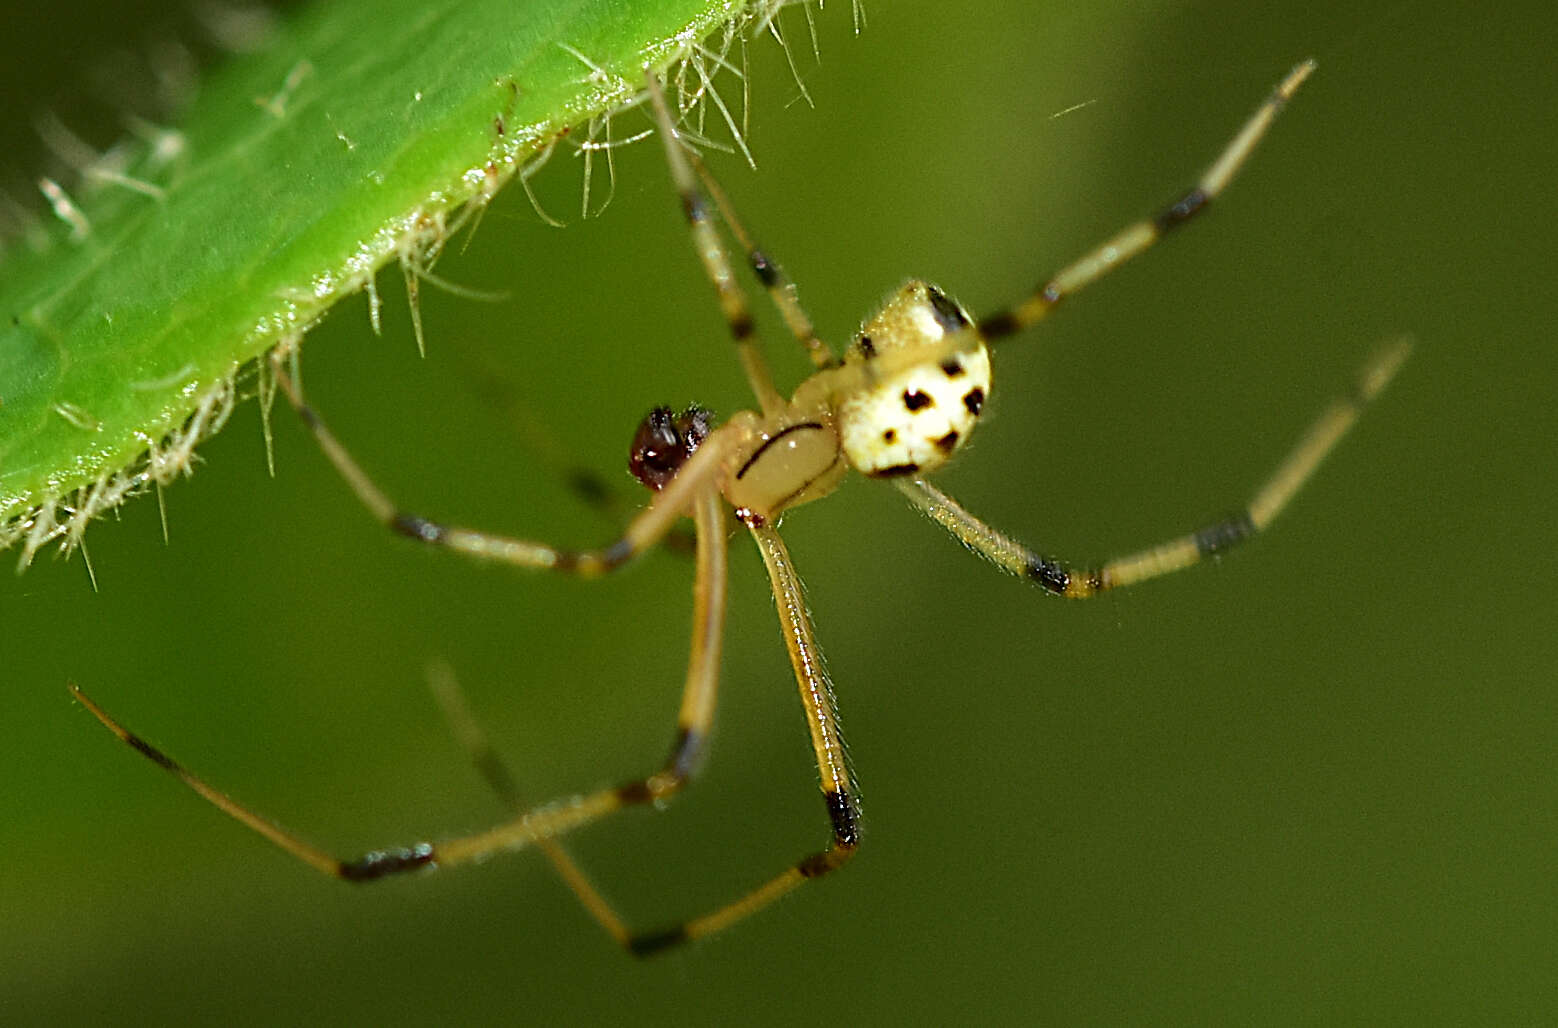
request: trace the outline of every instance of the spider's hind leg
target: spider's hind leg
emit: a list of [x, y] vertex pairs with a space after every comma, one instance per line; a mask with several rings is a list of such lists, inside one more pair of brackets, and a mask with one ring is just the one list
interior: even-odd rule
[[1410, 352], [1410, 341], [1402, 338], [1385, 345], [1362, 369], [1351, 392], [1337, 398], [1316, 420], [1243, 509], [1234, 514], [1163, 543], [1086, 569], [1041, 554], [983, 522], [929, 482], [919, 478], [898, 480], [896, 484], [918, 508], [957, 538], [960, 542], [1002, 570], [1032, 580], [1051, 593], [1071, 598], [1088, 598], [1106, 590], [1134, 584], [1181, 570], [1260, 533], [1277, 517], [1357, 420], [1365, 408], [1388, 384]]
[[[726, 585], [726, 549], [719, 495], [707, 489], [695, 499], [694, 514], [698, 527], [699, 549], [694, 594], [694, 626], [682, 701], [678, 712], [676, 736], [668, 758], [657, 772], [627, 783], [531, 808], [492, 828], [456, 838], [371, 851], [355, 858], [342, 859], [300, 837], [222, 793], [143, 738], [125, 728], [72, 683], [71, 691], [109, 731], [224, 813], [273, 843], [281, 850], [319, 872], [357, 884], [403, 873], [476, 862], [499, 853], [538, 844], [627, 807], [661, 802], [680, 790], [696, 770], [713, 721], [723, 637]], [[626, 944], [631, 941], [623, 931], [618, 937]]]

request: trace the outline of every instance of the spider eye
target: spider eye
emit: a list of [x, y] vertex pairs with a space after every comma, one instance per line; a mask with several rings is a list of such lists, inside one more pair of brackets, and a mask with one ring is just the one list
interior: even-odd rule
[[651, 490], [658, 491], [668, 483], [707, 437], [712, 428], [713, 414], [707, 410], [693, 405], [679, 415], [662, 406], [654, 409], [645, 417], [636, 430], [629, 456], [629, 469], [636, 479]]

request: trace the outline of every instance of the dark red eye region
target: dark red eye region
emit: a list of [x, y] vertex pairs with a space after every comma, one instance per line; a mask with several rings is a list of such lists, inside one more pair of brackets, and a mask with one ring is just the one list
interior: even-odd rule
[[676, 415], [667, 407], [656, 407], [644, 418], [635, 433], [629, 457], [629, 470], [638, 481], [653, 491], [659, 491], [669, 482], [707, 437], [712, 427], [713, 416], [710, 411], [695, 405]]

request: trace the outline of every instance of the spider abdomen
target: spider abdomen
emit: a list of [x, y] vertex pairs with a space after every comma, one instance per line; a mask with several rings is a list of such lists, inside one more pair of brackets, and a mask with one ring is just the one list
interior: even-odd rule
[[839, 399], [838, 413], [842, 446], [851, 464], [869, 477], [895, 477], [926, 472], [944, 463], [966, 440], [983, 409], [990, 390], [991, 372], [988, 351], [965, 312], [936, 287], [914, 280], [903, 287], [863, 328], [845, 361], [860, 371], [861, 384]]

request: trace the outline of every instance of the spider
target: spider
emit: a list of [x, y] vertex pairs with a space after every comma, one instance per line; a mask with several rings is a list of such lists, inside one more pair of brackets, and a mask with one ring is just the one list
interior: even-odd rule
[[[981, 521], [924, 477], [952, 458], [977, 424], [991, 392], [990, 348], [1046, 317], [1055, 306], [1196, 216], [1223, 191], [1315, 65], [1307, 60], [1287, 74], [1190, 189], [1160, 213], [1126, 228], [1064, 268], [1011, 308], [978, 320], [936, 286], [915, 279], [902, 286], [862, 327], [841, 356], [818, 336], [791, 283], [745, 231], [710, 172], [682, 145], [660, 84], [647, 73], [647, 90], [693, 244], [715, 291], [757, 406], [718, 423], [704, 408], [656, 408], [640, 423], [631, 446], [630, 470], [654, 495], [617, 541], [597, 550], [576, 550], [460, 527], [408, 513], [381, 490], [332, 433], [273, 355], [279, 383], [330, 462], [374, 518], [402, 537], [483, 559], [595, 578], [619, 568], [655, 544], [690, 514], [695, 532], [694, 624], [684, 690], [669, 755], [659, 770], [639, 780], [528, 809], [483, 832], [339, 859], [239, 804], [115, 721], [72, 683], [73, 693], [110, 731], [227, 814], [319, 872], [354, 882], [476, 861], [500, 851], [535, 845], [547, 855], [593, 916], [626, 949], [641, 956], [717, 932], [797, 887], [841, 868], [857, 851], [860, 839], [857, 789], [844, 750], [832, 685], [825, 674], [800, 579], [776, 527], [785, 511], [831, 494], [850, 469], [895, 485], [911, 503], [987, 561], [1060, 597], [1083, 598], [1180, 570], [1255, 535], [1274, 519], [1390, 379], [1408, 354], [1408, 342], [1390, 343], [1366, 364], [1352, 391], [1331, 403], [1240, 512], [1159, 545], [1087, 569], [1042, 555]], [[660, 931], [633, 932], [604, 901], [556, 840], [563, 833], [625, 807], [662, 802], [684, 787], [699, 765], [714, 717], [725, 610], [727, 505], [756, 541], [770, 579], [783, 635], [809, 727], [831, 832], [828, 843], [725, 905]], [[717, 213], [816, 370], [787, 398], [778, 390], [756, 342], [748, 303], [713, 217]], [[457, 699], [445, 698], [455, 726], [490, 782], [520, 807], [506, 773]]]

